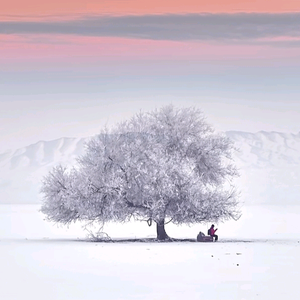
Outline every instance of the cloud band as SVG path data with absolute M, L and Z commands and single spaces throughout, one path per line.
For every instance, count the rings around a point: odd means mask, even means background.
M 87 16 L 77 20 L 55 21 L 8 21 L 0 22 L 0 34 L 54 34 L 111 37 L 119 37 L 143 39 L 184 41 L 185 40 L 251 40 L 286 36 L 300 38 L 300 13 L 267 14 L 247 13 L 239 13 L 235 14 L 197 14 L 175 15 L 154 15 L 132 16 Z

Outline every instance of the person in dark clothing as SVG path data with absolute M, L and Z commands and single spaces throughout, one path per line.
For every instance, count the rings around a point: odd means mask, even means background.
M 219 229 L 215 228 L 217 229 L 214 229 L 214 225 L 212 224 L 208 232 L 209 232 L 209 235 L 213 237 L 214 239 L 215 237 L 215 241 L 218 241 L 218 235 L 215 234 L 215 232 Z

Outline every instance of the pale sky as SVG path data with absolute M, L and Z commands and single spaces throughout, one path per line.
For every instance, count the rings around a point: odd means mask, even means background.
M 209 6 L 206 1 L 171 1 L 163 0 L 158 3 L 146 0 L 140 5 L 141 1 L 101 1 L 102 5 L 93 1 L 56 1 L 43 5 L 35 0 L 29 0 L 26 6 L 15 0 L 8 3 L 1 9 L 0 26 L 0 152 L 21 147 L 42 140 L 49 140 L 65 136 L 84 137 L 95 134 L 106 124 L 111 125 L 130 116 L 140 110 L 146 111 L 171 103 L 180 106 L 195 106 L 201 108 L 209 121 L 218 131 L 236 130 L 255 132 L 261 130 L 299 133 L 300 126 L 300 1 L 275 1 L 245 2 L 235 0 L 215 1 Z

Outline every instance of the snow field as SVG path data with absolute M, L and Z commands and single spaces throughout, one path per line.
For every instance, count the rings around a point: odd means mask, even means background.
M 288 298 L 297 299 L 300 294 L 296 288 L 300 274 L 299 243 L 295 241 L 275 242 L 193 243 L 96 243 L 78 241 L 36 240 L 10 241 L 6 240 L 0 242 L 1 255 L 0 259 L 1 267 L 1 283 L 0 298 L 9 300 L 28 299 L 59 299 L 63 300 L 92 299 L 214 299 L 284 299 Z
M 11 300 L 49 300 L 88 300 L 109 299 L 118 300 L 141 299 L 151 300 L 174 299 L 205 300 L 264 299 L 298 299 L 300 295 L 297 285 L 300 274 L 300 236 L 298 216 L 300 207 L 263 207 L 246 207 L 242 218 L 238 222 L 218 223 L 220 242 L 216 243 L 177 242 L 173 243 L 135 243 L 131 242 L 95 243 L 84 240 L 85 234 L 79 225 L 70 226 L 70 228 L 58 227 L 43 221 L 43 216 L 37 212 L 39 205 L 0 205 L 0 280 L 1 284 L 0 299 Z M 142 224 L 110 224 L 106 230 L 114 238 L 154 237 L 156 228 Z M 186 238 L 195 238 L 199 230 L 206 231 L 206 226 L 202 225 L 191 227 L 178 227 L 166 225 L 170 236 Z M 266 236 L 259 228 L 263 224 Z

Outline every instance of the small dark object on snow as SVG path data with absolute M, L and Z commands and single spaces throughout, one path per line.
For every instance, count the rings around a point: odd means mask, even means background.
M 205 234 L 201 232 L 199 232 L 199 234 L 197 236 L 197 242 L 213 242 L 213 237 L 209 236 L 205 236 Z

